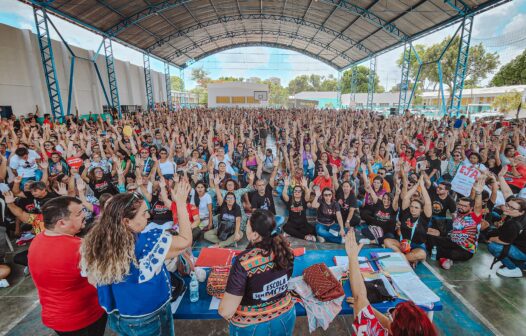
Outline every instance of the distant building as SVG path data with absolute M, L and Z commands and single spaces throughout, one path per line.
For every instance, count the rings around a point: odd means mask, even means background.
M 263 107 L 268 106 L 269 92 L 268 85 L 248 82 L 225 82 L 223 83 L 212 83 L 208 84 L 208 107 L 214 108 L 215 107 Z
M 515 91 L 522 93 L 526 89 L 526 85 L 515 85 L 513 86 L 492 87 L 486 88 L 482 88 L 464 89 L 463 92 L 461 105 L 464 107 L 471 105 L 476 105 L 481 106 L 486 105 L 489 109 L 495 98 L 508 92 Z M 423 104 L 427 106 L 437 106 L 441 101 L 439 98 L 439 91 L 434 91 L 430 92 L 425 92 L 420 95 L 423 100 Z M 444 90 L 444 95 L 447 102 L 450 96 L 448 90 Z
M 331 92 L 301 92 L 294 95 L 294 99 L 305 100 L 313 100 L 318 101 L 317 108 L 333 108 L 337 107 L 337 92 L 333 91 Z M 375 93 L 373 97 L 373 104 L 375 108 L 386 108 L 398 105 L 399 96 L 398 92 L 390 93 L 392 92 L 386 92 L 384 93 Z M 351 107 L 356 108 L 364 108 L 367 104 L 367 93 L 355 93 L 355 100 L 351 103 L 351 94 L 342 94 L 341 99 L 342 107 L 345 108 Z

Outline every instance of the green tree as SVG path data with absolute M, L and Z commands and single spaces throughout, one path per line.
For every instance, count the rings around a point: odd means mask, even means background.
M 366 66 L 361 65 L 357 67 L 357 82 L 356 93 L 368 93 L 368 81 L 370 69 Z M 350 69 L 345 71 L 342 75 L 342 93 L 350 93 L 351 87 L 351 80 L 352 70 Z M 380 81 L 378 76 L 375 72 L 375 92 L 380 93 L 385 92 L 385 89 L 380 85 Z
M 495 53 L 490 53 L 486 51 L 482 44 L 471 45 L 469 55 L 465 83 L 466 86 L 477 86 L 481 80 L 486 78 L 499 64 L 499 56 Z M 436 62 L 451 38 L 447 36 L 444 40 L 428 47 L 421 45 L 416 45 L 415 48 L 418 52 L 420 58 L 424 63 L 432 62 L 423 66 L 421 71 L 419 80 L 420 82 L 427 81 L 436 86 L 439 82 L 438 66 Z M 443 83 L 451 92 L 453 88 L 453 81 L 455 73 L 459 46 L 460 44 L 460 37 L 456 36 L 442 58 L 441 63 L 443 79 Z M 415 56 L 411 57 L 410 72 L 410 80 L 415 81 L 418 68 L 419 65 Z M 403 52 L 396 63 L 402 68 L 403 57 Z
M 183 90 L 184 85 L 183 81 L 180 77 L 176 76 L 170 76 L 170 78 L 171 90 L 175 91 L 180 92 Z
M 220 77 L 216 80 L 213 81 L 216 82 L 243 82 L 244 80 L 244 78 L 242 77 L 238 77 L 240 78 L 229 76 L 225 76 L 227 77 Z
M 498 109 L 501 112 L 505 112 L 509 113 L 512 112 L 516 112 L 521 102 L 522 97 L 520 92 L 513 90 L 500 95 L 495 98 L 492 104 L 493 107 Z
M 288 92 L 293 95 L 300 92 L 309 91 L 314 91 L 313 87 L 310 83 L 310 76 L 306 75 L 300 75 L 291 80 L 288 85 Z
M 286 105 L 286 104 L 288 100 L 288 91 L 286 88 L 282 87 L 280 83 L 278 82 L 274 82 L 268 79 L 263 81 L 263 83 L 268 85 L 269 87 L 269 104 L 273 105 L 282 106 Z
M 490 84 L 493 86 L 497 86 L 516 85 L 526 84 L 526 48 L 522 53 L 508 63 L 501 67 L 492 79 Z
M 191 72 L 191 76 L 192 80 L 196 81 L 200 87 L 205 88 L 210 79 L 208 76 L 209 74 L 203 67 L 199 67 L 197 68 L 193 68 Z
M 196 86 L 196 87 L 190 90 L 189 92 L 198 95 L 198 100 L 199 104 L 207 104 L 208 102 L 208 90 L 205 88 L 200 86 Z
M 323 82 L 321 83 L 319 91 L 337 91 L 338 87 L 338 84 L 337 79 L 328 77 L 330 78 L 328 78 L 323 80 Z

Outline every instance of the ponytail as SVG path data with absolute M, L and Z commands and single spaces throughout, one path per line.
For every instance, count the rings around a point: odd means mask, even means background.
M 262 239 L 260 242 L 254 244 L 254 247 L 258 247 L 265 251 L 264 256 L 274 255 L 274 262 L 277 267 L 276 268 L 280 270 L 285 270 L 292 269 L 294 258 L 293 252 L 288 242 L 284 238 L 280 232 L 280 229 L 276 227 L 274 215 L 268 210 L 257 209 L 251 216 L 249 226 L 250 224 L 252 230 L 258 233 Z

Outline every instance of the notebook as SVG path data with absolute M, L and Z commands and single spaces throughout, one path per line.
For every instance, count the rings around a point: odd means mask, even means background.
M 236 253 L 233 249 L 217 248 L 203 248 L 200 252 L 195 264 L 196 267 L 206 267 L 223 266 L 227 266 L 231 265 L 233 257 Z

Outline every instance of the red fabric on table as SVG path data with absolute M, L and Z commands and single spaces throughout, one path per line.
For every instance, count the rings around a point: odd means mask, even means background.
M 195 264 L 196 267 L 206 267 L 223 266 L 227 266 L 231 265 L 233 256 L 235 255 L 234 251 L 230 249 L 218 248 L 203 248 L 200 253 Z

